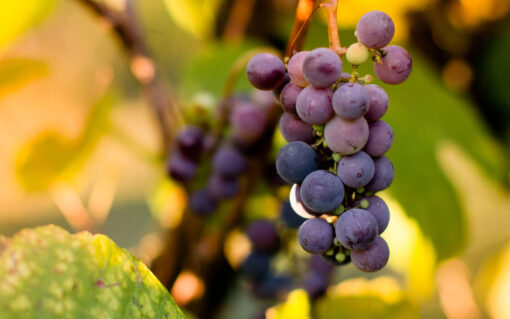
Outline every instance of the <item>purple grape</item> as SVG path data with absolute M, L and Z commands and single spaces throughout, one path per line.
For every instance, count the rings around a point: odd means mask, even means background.
M 303 203 L 300 190 L 301 188 L 299 184 L 294 184 L 289 195 L 289 199 L 292 207 L 296 214 L 304 218 L 313 218 L 322 215 L 322 213 L 320 212 L 315 212 L 310 209 Z
M 314 211 L 324 213 L 333 211 L 342 203 L 344 196 L 344 187 L 339 177 L 329 171 L 323 170 L 317 170 L 307 175 L 300 187 L 300 191 L 301 199 L 305 206 Z
M 375 121 L 381 118 L 386 112 L 388 108 L 389 104 L 389 99 L 387 94 L 383 88 L 375 84 L 369 84 L 364 86 L 366 90 L 370 94 L 370 99 L 368 111 L 364 115 L 365 119 L 369 122 Z
M 304 142 L 308 144 L 312 143 L 314 139 L 313 130 L 313 126 L 310 124 L 304 122 L 298 117 L 288 113 L 283 113 L 280 119 L 279 124 L 279 128 L 282 135 L 286 141 L 291 142 L 296 141 L 300 141 Z
M 247 65 L 246 71 L 248 79 L 253 86 L 261 90 L 271 90 L 275 89 L 284 82 L 286 73 L 285 66 L 281 59 L 272 54 L 266 53 L 260 53 L 252 58 Z
M 296 107 L 296 103 L 298 96 L 303 89 L 303 88 L 297 85 L 292 82 L 289 82 L 283 89 L 281 92 L 280 97 L 280 102 L 282 107 L 285 112 L 292 113 L 297 115 Z
M 319 255 L 312 255 L 309 260 L 309 267 L 312 272 L 317 273 L 325 277 L 327 277 L 333 272 L 334 268 L 331 264 L 327 262 Z
M 378 226 L 378 233 L 382 234 L 389 224 L 390 214 L 388 207 L 384 201 L 384 200 L 379 197 L 375 195 L 363 198 L 369 202 L 369 206 L 365 210 L 372 214 L 372 216 L 376 219 Z M 356 201 L 356 205 L 359 205 L 360 201 Z
M 264 91 L 256 89 L 254 89 L 251 93 L 250 100 L 256 105 L 262 108 L 266 113 L 270 111 L 275 105 L 277 102 L 274 97 L 272 92 L 268 91 Z
M 302 90 L 297 99 L 296 106 L 297 113 L 304 122 L 311 124 L 324 124 L 330 119 L 333 114 L 332 99 L 332 92 L 328 89 L 320 89 L 312 86 L 308 86 Z
M 378 120 L 369 124 L 369 136 L 366 144 L 363 150 L 371 156 L 375 157 L 379 157 L 383 155 L 391 148 L 393 141 L 393 131 L 389 124 L 382 120 Z
M 193 160 L 185 156 L 178 151 L 175 151 L 169 155 L 167 162 L 167 170 L 169 175 L 175 180 L 181 182 L 187 182 L 191 180 L 195 177 L 197 170 L 197 163 Z
M 401 83 L 406 80 L 409 76 L 412 70 L 412 59 L 408 52 L 403 48 L 399 46 L 395 45 L 391 45 L 384 48 L 387 54 L 383 57 L 381 57 L 381 64 L 374 62 L 374 70 L 377 77 L 382 81 L 388 84 L 397 84 Z
M 188 202 L 191 211 L 196 214 L 201 215 L 210 215 L 216 210 L 217 204 L 216 200 L 212 196 L 207 190 L 203 189 L 194 192 L 190 194 Z
M 384 47 L 391 42 L 395 32 L 395 28 L 392 18 L 382 11 L 371 11 L 362 16 L 358 22 L 356 29 L 356 34 L 359 41 L 369 48 L 376 49 Z
M 386 242 L 382 237 L 378 236 L 372 245 L 368 248 L 364 250 L 360 251 L 351 251 L 351 257 L 352 261 L 357 268 L 363 271 L 368 272 L 372 272 L 377 271 L 381 269 L 387 264 L 389 257 L 389 248 Z
M 247 277 L 253 280 L 260 280 L 268 275 L 270 270 L 269 266 L 270 262 L 270 257 L 266 254 L 258 252 L 252 252 L 245 260 L 242 265 L 241 268 Z
M 235 148 L 231 146 L 227 145 L 222 145 L 216 152 L 213 157 L 212 161 L 212 165 L 214 172 L 223 176 L 231 177 L 235 177 L 245 172 L 248 167 L 248 162 L 244 155 Z
M 342 62 L 337 53 L 330 49 L 326 48 L 317 48 L 308 53 L 304 59 L 302 68 L 304 76 L 308 83 L 318 88 L 326 88 L 336 83 L 342 72 Z
M 202 130 L 197 126 L 189 125 L 179 132 L 177 139 L 177 144 L 181 153 L 189 157 L 197 160 L 201 154 L 203 149 L 204 139 L 204 134 Z
M 304 250 L 310 253 L 314 254 L 318 254 L 326 252 L 333 244 L 334 234 L 332 226 L 324 220 L 319 218 L 314 218 L 306 221 L 300 226 L 298 233 L 298 238 L 299 242 Z
M 282 203 L 282 207 L 280 213 L 280 217 L 286 226 L 293 229 L 299 228 L 304 221 L 306 221 L 306 219 L 296 214 L 292 207 L 288 201 L 286 201 Z
M 394 168 L 392 162 L 385 156 L 381 156 L 383 157 L 374 158 L 375 171 L 374 176 L 370 182 L 370 183 L 365 186 L 365 189 L 372 192 L 375 192 L 383 190 L 390 186 L 393 180 L 394 176 Z
M 293 83 L 297 85 L 303 87 L 307 87 L 308 83 L 303 74 L 303 62 L 307 55 L 308 55 L 309 51 L 302 51 L 293 55 L 288 62 L 287 67 L 289 76 Z
M 233 197 L 239 193 L 240 187 L 238 179 L 234 177 L 229 177 L 217 174 L 213 174 L 210 178 L 208 184 L 208 191 L 215 199 L 219 200 L 224 199 L 228 199 Z
M 358 188 L 364 186 L 370 182 L 374 175 L 375 168 L 374 163 L 372 159 L 366 152 L 361 151 L 357 153 L 349 156 L 345 156 L 341 158 L 338 164 L 338 175 L 344 184 L 350 187 L 354 188 Z
M 318 156 L 314 149 L 309 145 L 300 141 L 296 141 L 288 144 L 280 150 L 276 160 L 276 168 L 279 175 L 289 183 L 301 183 L 306 176 L 318 168 Z
M 246 233 L 252 244 L 254 250 L 270 254 L 274 253 L 278 250 L 280 241 L 277 230 L 275 226 L 271 221 L 262 219 L 263 220 L 258 220 L 250 224 L 247 229 Z
M 358 152 L 365 146 L 369 133 L 369 128 L 367 122 L 363 117 L 352 121 L 348 121 L 343 119 L 338 116 L 336 116 L 325 125 L 324 136 L 326 143 L 332 151 L 345 155 L 350 155 Z
M 336 239 L 345 247 L 352 250 L 362 250 L 368 248 L 375 240 L 378 234 L 378 227 L 376 219 L 368 212 L 366 210 L 354 208 L 343 213 L 338 219 L 335 226 Z
M 275 89 L 272 90 L 272 92 L 273 96 L 276 101 L 279 101 L 280 99 L 281 92 L 285 86 L 287 84 L 290 82 L 290 78 L 288 74 L 286 74 L 283 82 L 280 86 Z
M 347 83 L 338 88 L 333 95 L 332 101 L 332 105 L 335 112 L 338 115 L 342 118 L 348 120 L 354 120 L 360 118 L 368 110 L 370 98 L 368 91 L 366 91 L 363 85 L 356 83 Z
M 306 292 L 307 292 L 311 299 L 316 299 L 322 296 L 326 293 L 329 283 L 328 278 L 316 272 L 312 272 L 307 274 L 303 281 L 302 285 Z
M 292 279 L 287 276 L 277 276 L 270 274 L 261 280 L 254 283 L 253 288 L 253 292 L 255 296 L 260 299 L 274 299 L 279 297 L 284 296 L 291 290 L 292 284 Z
M 236 105 L 233 109 L 230 116 L 230 123 L 235 141 L 243 145 L 251 144 L 261 137 L 266 128 L 267 120 L 266 112 L 261 108 L 249 103 L 244 102 Z

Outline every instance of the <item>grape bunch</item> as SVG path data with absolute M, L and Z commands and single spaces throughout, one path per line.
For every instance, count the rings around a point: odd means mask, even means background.
M 385 12 L 373 11 L 364 15 L 357 24 L 356 33 L 358 42 L 349 46 L 345 53 L 345 59 L 352 67 L 352 73 L 343 72 L 344 64 L 340 54 L 328 48 L 319 48 L 309 51 L 296 52 L 286 63 L 276 56 L 268 53 L 257 54 L 247 65 L 247 76 L 252 85 L 261 90 L 272 90 L 279 99 L 284 112 L 280 119 L 279 126 L 282 135 L 289 143 L 281 149 L 276 160 L 276 168 L 280 176 L 287 182 L 294 185 L 289 196 L 294 212 L 307 219 L 299 228 L 298 239 L 303 249 L 312 254 L 317 254 L 333 265 L 341 265 L 351 262 L 362 271 L 372 272 L 384 268 L 389 258 L 389 247 L 380 235 L 387 227 L 390 215 L 386 203 L 374 193 L 388 188 L 393 181 L 394 171 L 392 163 L 385 155 L 393 144 L 393 131 L 389 124 L 381 119 L 388 109 L 389 97 L 381 86 L 369 83 L 373 77 L 369 75 L 361 76 L 358 72 L 358 66 L 372 57 L 374 72 L 381 81 L 388 84 L 403 83 L 409 76 L 412 69 L 412 59 L 404 48 L 389 44 L 393 37 L 395 29 L 392 19 Z

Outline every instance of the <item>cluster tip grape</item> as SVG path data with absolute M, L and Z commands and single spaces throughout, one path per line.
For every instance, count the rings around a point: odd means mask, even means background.
M 394 170 L 393 164 L 385 155 L 393 143 L 393 131 L 389 124 L 381 119 L 388 110 L 389 100 L 385 90 L 377 84 L 369 84 L 373 79 L 371 75 L 359 75 L 358 66 L 372 59 L 375 76 L 386 84 L 400 84 L 408 78 L 412 69 L 412 59 L 404 48 L 390 44 L 395 32 L 393 20 L 385 12 L 371 11 L 362 16 L 356 27 L 357 42 L 348 47 L 345 54 L 346 64 L 336 52 L 328 48 L 317 48 L 310 51 L 297 52 L 285 63 L 275 55 L 263 53 L 252 58 L 247 67 L 247 77 L 253 86 L 262 90 L 273 90 L 274 95 L 278 97 L 284 112 L 280 119 L 279 128 L 283 136 L 289 143 L 280 150 L 276 160 L 277 173 L 287 182 L 293 185 L 289 200 L 295 213 L 306 219 L 298 229 L 298 240 L 304 250 L 312 254 L 319 255 L 330 264 L 343 265 L 351 262 L 362 271 L 371 272 L 383 269 L 389 258 L 389 247 L 380 235 L 387 228 L 390 216 L 388 205 L 374 193 L 389 187 L 393 180 Z M 352 72 L 344 73 L 345 64 L 352 65 Z

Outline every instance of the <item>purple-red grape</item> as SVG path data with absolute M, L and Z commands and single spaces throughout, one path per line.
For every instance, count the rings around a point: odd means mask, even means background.
M 335 226 L 336 239 L 345 247 L 352 250 L 362 250 L 368 248 L 374 241 L 378 234 L 378 227 L 377 222 L 373 216 L 368 212 L 366 210 L 354 208 L 343 213 L 338 219 Z
M 391 41 L 395 32 L 395 27 L 393 21 L 389 15 L 381 11 L 371 11 L 362 16 L 358 22 L 356 29 L 356 34 L 359 41 L 369 48 L 377 49 L 388 45 Z
M 329 223 L 322 219 L 318 218 L 314 218 L 306 221 L 300 226 L 298 233 L 298 238 L 299 242 L 305 251 L 314 254 L 318 254 L 326 252 L 333 244 L 334 234 L 333 228 Z
M 296 141 L 300 141 L 304 142 L 308 144 L 312 143 L 314 139 L 313 130 L 313 125 L 304 122 L 298 117 L 284 112 L 281 117 L 279 123 L 279 128 L 281 133 L 285 140 L 289 142 Z
M 389 248 L 386 242 L 382 237 L 378 236 L 372 245 L 366 249 L 361 251 L 351 251 L 351 259 L 355 266 L 359 269 L 366 272 L 372 272 L 377 271 L 381 269 L 387 264 L 389 257 Z
M 194 192 L 190 194 L 188 202 L 191 211 L 196 214 L 201 215 L 209 215 L 215 211 L 217 206 L 217 202 L 212 196 L 206 189 L 202 189 Z
M 218 200 L 231 198 L 238 194 L 240 189 L 240 185 L 238 179 L 235 177 L 230 177 L 222 175 L 216 173 L 211 176 L 208 183 L 208 191 L 214 198 Z
M 365 210 L 372 214 L 372 216 L 376 219 L 378 226 L 378 233 L 381 234 L 387 227 L 389 222 L 390 216 L 389 208 L 388 207 L 384 200 L 379 197 L 375 195 L 363 198 L 369 202 L 369 206 Z M 358 201 L 355 203 L 359 205 L 360 201 Z
M 227 145 L 222 145 L 216 152 L 213 157 L 212 162 L 212 166 L 215 172 L 223 176 L 234 177 L 239 175 L 246 171 L 248 167 L 248 162 L 244 155 L 234 147 Z
M 204 133 L 198 126 L 189 125 L 179 132 L 177 139 L 177 144 L 180 151 L 185 155 L 191 158 L 195 159 L 199 158 L 203 149 L 204 139 Z
M 374 62 L 374 70 L 377 77 L 382 81 L 388 84 L 399 84 L 406 80 L 409 76 L 412 70 L 412 59 L 408 52 L 402 47 L 395 45 L 391 45 L 384 48 L 386 55 L 380 58 L 381 64 Z
M 298 96 L 303 89 L 303 88 L 297 85 L 293 82 L 289 82 L 283 89 L 281 92 L 280 97 L 280 102 L 282 107 L 285 112 L 292 113 L 297 115 L 296 107 L 296 103 Z
M 262 135 L 266 128 L 267 120 L 266 112 L 261 108 L 249 103 L 246 102 L 242 103 L 238 103 L 233 109 L 230 116 L 230 123 L 234 139 L 239 143 L 243 145 L 250 144 L 256 141 Z
M 281 59 L 274 55 L 269 53 L 260 53 L 252 58 L 247 65 L 246 71 L 248 79 L 253 86 L 261 90 L 271 90 L 275 89 L 284 82 L 286 73 L 285 66 Z
M 359 118 L 367 112 L 369 105 L 370 97 L 368 91 L 366 91 L 363 85 L 356 83 L 348 83 L 339 87 L 338 88 L 333 95 L 332 104 L 335 113 L 342 118 L 348 120 L 354 120 Z
M 366 190 L 373 192 L 381 191 L 389 187 L 393 180 L 394 176 L 394 168 L 392 162 L 385 156 L 381 156 L 383 157 L 374 158 L 375 171 L 374 176 L 370 182 L 370 183 L 365 186 Z
M 373 178 L 375 169 L 374 163 L 371 157 L 366 153 L 362 151 L 349 156 L 343 156 L 340 160 L 338 164 L 338 175 L 344 184 L 352 188 L 357 188 L 362 187 L 369 183 L 372 178 Z
M 318 88 L 326 88 L 336 83 L 342 72 L 342 62 L 337 53 L 330 49 L 326 48 L 317 48 L 308 53 L 304 59 L 302 68 L 304 76 L 308 83 Z
M 197 170 L 197 163 L 193 160 L 185 156 L 178 151 L 175 151 L 169 155 L 167 162 L 167 170 L 169 175 L 175 180 L 181 182 L 185 182 L 189 181 L 195 177 Z
M 296 105 L 296 109 L 299 116 L 304 122 L 311 124 L 324 124 L 330 119 L 333 114 L 332 99 L 332 92 L 327 88 L 320 89 L 313 86 L 308 86 L 302 90 L 297 99 Z
M 327 146 L 333 151 L 345 155 L 351 155 L 361 150 L 365 146 L 369 133 L 369 128 L 366 120 L 362 117 L 353 121 L 348 121 L 343 119 L 338 116 L 335 116 L 325 125 L 324 136 Z
M 385 154 L 391 147 L 393 143 L 393 131 L 389 124 L 382 120 L 378 120 L 369 124 L 369 136 L 366 144 L 363 150 L 371 156 L 374 157 L 379 157 Z
M 277 230 L 274 224 L 268 220 L 263 219 L 252 222 L 247 228 L 246 233 L 252 244 L 254 250 L 270 254 L 274 253 L 278 250 L 280 241 Z
M 367 111 L 364 116 L 368 122 L 372 122 L 377 120 L 381 118 L 386 112 L 388 108 L 389 104 L 389 99 L 387 94 L 383 88 L 375 84 L 369 84 L 364 86 L 368 92 L 370 97 L 369 107 Z
M 302 51 L 293 55 L 289 60 L 287 66 L 289 76 L 293 83 L 301 87 L 307 87 L 308 83 L 303 74 L 303 62 L 307 55 L 308 55 L 309 51 Z

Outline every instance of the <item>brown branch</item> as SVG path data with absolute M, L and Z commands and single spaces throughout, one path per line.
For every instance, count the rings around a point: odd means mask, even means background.
M 330 0 L 327 2 L 320 5 L 326 10 L 328 22 L 328 30 L 329 46 L 332 50 L 336 52 L 341 56 L 345 54 L 346 48 L 341 47 L 340 40 L 338 32 L 337 17 L 338 4 L 338 0 Z
M 171 144 L 172 138 L 182 121 L 179 111 L 167 92 L 157 71 L 154 61 L 147 48 L 139 25 L 136 18 L 131 2 L 128 0 L 126 10 L 122 11 L 115 11 L 102 2 L 97 2 L 93 0 L 77 0 L 105 21 L 112 29 L 120 41 L 128 56 L 130 69 L 132 73 L 140 85 L 147 98 L 155 116 L 158 122 L 161 135 L 163 150 L 168 151 Z
M 290 34 L 285 53 L 285 57 L 291 57 L 295 51 L 300 51 L 304 44 L 304 42 L 309 27 L 309 23 L 314 13 L 319 6 L 319 0 L 299 0 L 297 7 L 296 12 L 295 20 Z

